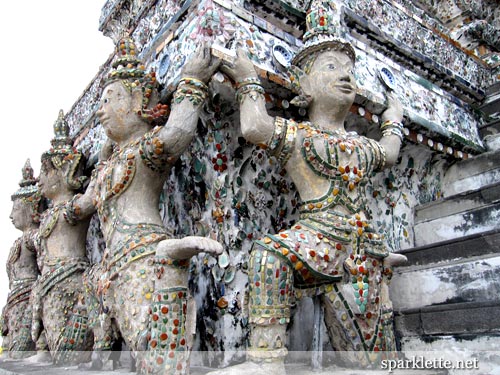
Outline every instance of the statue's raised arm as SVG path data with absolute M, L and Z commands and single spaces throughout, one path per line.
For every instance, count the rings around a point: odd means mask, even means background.
M 386 152 L 386 167 L 390 167 L 396 163 L 399 153 L 402 141 L 402 131 L 403 109 L 402 105 L 394 91 L 391 90 L 386 93 L 387 101 L 387 109 L 382 114 L 382 126 L 381 124 L 382 137 L 379 142 L 384 148 Z
M 226 64 L 222 65 L 221 70 L 229 76 L 235 83 L 237 100 L 240 106 L 240 120 L 242 133 L 246 140 L 252 143 L 266 145 L 270 140 L 273 134 L 274 128 L 274 119 L 268 115 L 265 105 L 264 89 L 256 72 L 253 64 L 247 56 L 247 51 L 241 48 L 236 51 L 236 58 L 232 64 Z
M 193 138 L 202 106 L 208 95 L 208 89 L 207 85 L 219 65 L 220 60 L 211 55 L 211 50 L 208 43 L 204 42 L 197 47 L 193 54 L 189 57 L 181 71 L 180 80 L 176 90 L 173 95 L 173 99 L 171 103 L 171 111 L 166 124 L 159 133 L 159 139 L 163 141 L 164 150 L 172 157 L 177 157 L 184 151 Z

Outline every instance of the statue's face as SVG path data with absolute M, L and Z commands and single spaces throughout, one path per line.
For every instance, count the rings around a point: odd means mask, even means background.
M 308 83 L 304 88 L 305 93 L 311 96 L 314 102 L 325 100 L 336 106 L 345 106 L 349 109 L 354 101 L 357 88 L 354 73 L 354 65 L 352 61 L 344 52 L 338 51 L 326 51 L 319 54 L 316 58 L 307 77 Z
M 32 209 L 30 205 L 26 203 L 24 203 L 22 199 L 15 199 L 13 202 L 12 212 L 11 210 L 10 218 L 14 226 L 19 230 L 23 230 L 29 227 L 32 222 Z
M 117 81 L 112 83 L 105 87 L 101 98 L 100 107 L 96 114 L 108 137 L 114 141 L 119 142 L 125 140 L 135 131 L 138 124 L 143 123 L 137 112 L 141 108 L 140 95 L 132 95 L 124 86 L 121 82 Z
M 47 198 L 52 199 L 63 189 L 67 189 L 66 185 L 67 185 L 64 174 L 63 168 L 57 169 L 51 165 L 49 161 L 45 160 L 42 163 L 39 179 L 38 187 L 40 192 L 43 196 Z

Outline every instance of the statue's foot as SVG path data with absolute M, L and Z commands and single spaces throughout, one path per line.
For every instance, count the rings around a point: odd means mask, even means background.
M 286 375 L 284 363 L 282 360 L 276 360 L 278 361 L 255 363 L 257 362 L 248 361 L 244 363 L 237 365 L 228 367 L 223 369 L 212 371 L 205 374 L 208 375 Z
M 106 351 L 102 352 L 93 352 L 91 356 L 91 362 L 81 363 L 78 365 L 78 369 L 82 370 L 93 371 L 112 371 L 116 369 L 115 360 L 109 358 L 111 352 Z
M 27 362 L 36 363 L 51 363 L 52 361 L 52 357 L 49 351 L 39 351 L 33 355 L 27 358 L 26 359 Z
M 99 359 L 92 359 L 92 361 L 90 362 L 85 363 L 81 363 L 78 365 L 78 369 L 88 371 L 112 371 L 116 370 L 119 366 L 112 360 L 103 361 Z

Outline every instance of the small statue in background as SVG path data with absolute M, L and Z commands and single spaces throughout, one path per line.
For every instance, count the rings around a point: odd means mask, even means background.
M 55 364 L 72 364 L 89 361 L 92 347 L 92 337 L 88 328 L 88 319 L 84 301 L 85 294 L 82 277 L 89 264 L 86 254 L 86 236 L 90 220 L 78 218 L 79 208 L 74 202 L 79 197 L 78 193 L 86 179 L 83 175 L 84 163 L 81 153 L 74 149 L 69 134 L 69 128 L 61 110 L 54 126 L 55 138 L 51 141 L 52 147 L 42 155 L 39 188 L 42 195 L 51 201 L 51 207 L 42 214 L 37 243 L 41 266 L 41 276 L 37 282 L 33 293 L 34 297 L 33 327 L 32 334 L 34 341 L 38 338 L 43 326 L 51 355 Z M 88 355 L 84 355 L 82 351 L 88 351 Z
M 208 238 L 192 236 L 174 240 L 169 229 L 164 227 L 159 211 L 160 194 L 173 165 L 190 143 L 195 133 L 200 111 L 208 93 L 207 83 L 219 64 L 211 58 L 209 46 L 202 44 L 182 69 L 181 79 L 173 96 L 172 108 L 165 126 L 152 127 L 168 115 L 167 105 L 158 104 L 158 90 L 154 73 L 146 73 L 141 62 L 137 57 L 138 52 L 132 40 L 126 37 L 118 42 L 116 59 L 106 81 L 97 115 L 114 149 L 109 149 L 108 158 L 97 165 L 90 185 L 84 195 L 74 202 L 80 207 L 79 216 L 86 217 L 97 210 L 106 247 L 100 264 L 92 268 L 86 282 L 93 305 L 99 308 L 99 320 L 93 323 L 96 339 L 95 350 L 110 350 L 118 330 L 138 361 L 137 368 L 144 373 L 184 374 L 189 371 L 189 359 L 190 342 L 194 327 L 189 325 L 195 312 L 188 291 L 188 271 L 189 259 L 202 251 L 216 255 L 222 253 L 222 245 Z
M 32 315 L 30 296 L 33 286 L 39 274 L 36 252 L 35 241 L 40 219 L 40 214 L 44 207 L 43 200 L 38 190 L 37 181 L 34 177 L 33 171 L 28 158 L 22 171 L 23 179 L 19 182 L 20 188 L 12 196 L 13 206 L 10 217 L 15 227 L 24 233 L 15 241 L 10 251 L 7 263 L 7 272 L 9 280 L 9 292 L 7 302 L 2 313 L 1 327 L 4 338 L 4 347 L 8 350 L 11 357 L 20 358 L 32 355 L 36 347 L 31 337 Z
M 293 102 L 308 109 L 309 121 L 297 122 L 293 120 L 269 116 L 266 110 L 264 92 L 254 68 L 244 51 L 239 50 L 234 65 L 223 67 L 224 71 L 236 82 L 243 136 L 252 143 L 262 145 L 283 165 L 293 181 L 301 197 L 300 218 L 292 228 L 276 234 L 270 234 L 255 242 L 249 259 L 249 296 L 250 332 L 249 363 L 229 369 L 228 373 L 284 373 L 283 361 L 286 354 L 286 333 L 293 297 L 318 297 L 325 312 L 325 321 L 331 344 L 336 351 L 353 352 L 356 364 L 366 366 L 377 361 L 377 352 L 395 351 L 390 303 L 387 294 L 387 276 L 390 272 L 389 263 L 399 256 L 390 254 L 374 227 L 366 207 L 369 197 L 364 188 L 371 174 L 396 163 L 402 139 L 402 106 L 392 92 L 387 93 L 388 107 L 382 115 L 382 138 L 378 141 L 344 130 L 344 122 L 356 97 L 356 83 L 354 74 L 355 52 L 350 44 L 336 36 L 340 29 L 340 15 L 323 1 L 314 1 L 307 15 L 307 31 L 304 37 L 305 42 L 292 61 L 290 76 L 292 84 L 300 94 Z

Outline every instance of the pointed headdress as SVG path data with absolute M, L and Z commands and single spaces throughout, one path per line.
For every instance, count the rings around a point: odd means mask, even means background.
M 354 63 L 355 59 L 355 51 L 351 44 L 343 38 L 346 32 L 341 23 L 341 12 L 337 5 L 332 1 L 327 1 L 313 0 L 306 16 L 306 32 L 303 37 L 304 44 L 291 61 L 292 65 L 302 68 L 310 56 L 324 50 L 340 50 L 346 53 Z
M 142 92 L 142 108 L 139 114 L 142 118 L 151 123 L 161 123 L 168 114 L 168 106 L 160 104 L 153 108 L 149 108 L 151 99 L 158 94 L 158 83 L 156 79 L 156 75 L 154 71 L 146 72 L 144 64 L 138 57 L 138 53 L 137 48 L 133 40 L 130 36 L 126 35 L 119 40 L 116 46 L 116 57 L 112 64 L 112 68 L 108 75 L 104 81 L 104 87 L 119 80 L 130 92 L 135 89 L 140 89 Z
M 77 169 L 82 158 L 82 154 L 77 149 L 73 147 L 71 138 L 69 135 L 69 127 L 62 110 L 60 110 L 58 118 L 53 125 L 54 133 L 54 137 L 51 141 L 52 147 L 47 151 L 43 153 L 41 159 L 43 163 L 50 162 L 56 169 L 60 169 L 65 163 L 72 163 L 67 173 L 67 182 L 75 190 L 80 188 L 86 179 L 84 176 L 76 177 L 74 176 Z
M 21 199 L 25 204 L 29 205 L 32 211 L 31 216 L 34 223 L 39 223 L 40 219 L 40 209 L 43 199 L 38 189 L 37 183 L 38 179 L 34 177 L 34 172 L 31 166 L 30 159 L 27 159 L 24 166 L 22 170 L 22 179 L 19 183 L 20 188 L 11 196 L 12 201 L 17 199 Z

